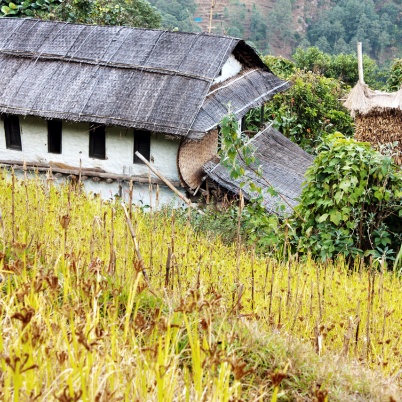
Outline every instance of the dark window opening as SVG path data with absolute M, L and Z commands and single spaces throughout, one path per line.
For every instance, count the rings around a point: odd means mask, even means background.
M 90 124 L 89 139 L 89 156 L 94 158 L 101 159 L 106 159 L 106 143 L 105 126 L 97 124 Z
M 139 157 L 135 154 L 135 152 L 139 152 L 143 157 L 149 161 L 150 159 L 150 140 L 151 136 L 149 131 L 141 130 L 135 130 L 134 135 L 134 163 L 143 163 Z
M 62 152 L 62 121 L 60 120 L 49 120 L 47 121 L 48 133 L 48 152 L 50 153 L 61 154 Z
M 18 116 L 13 116 L 9 115 L 4 117 L 4 125 L 6 141 L 6 147 L 9 149 L 22 150 L 21 135 L 19 120 Z
M 241 120 L 241 122 L 240 126 L 241 132 L 244 132 L 245 131 L 247 127 L 246 116 L 243 116 Z

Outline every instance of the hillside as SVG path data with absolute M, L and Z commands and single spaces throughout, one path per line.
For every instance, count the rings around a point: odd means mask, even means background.
M 245 18 L 242 23 L 245 29 L 244 38 L 248 39 L 253 36 L 251 25 L 253 5 L 263 19 L 275 11 L 276 0 L 245 0 L 241 1 L 221 0 L 196 0 L 197 5 L 197 9 L 195 17 L 202 20 L 197 25 L 205 32 L 209 32 L 211 27 L 211 32 L 220 33 L 226 33 L 232 25 L 230 12 L 235 13 L 236 9 L 243 4 L 246 11 Z M 317 6 L 317 0 L 312 1 L 304 0 L 296 0 L 292 6 L 291 25 L 293 31 L 302 37 L 306 34 L 307 25 L 306 18 L 310 15 L 316 14 Z M 270 44 L 270 48 L 272 54 L 288 57 L 292 54 L 292 46 L 285 42 L 279 38 L 274 38 L 275 40 Z
M 335 54 L 344 53 L 355 53 L 356 41 L 362 41 L 365 52 L 382 64 L 386 63 L 393 58 L 402 56 L 402 31 L 401 27 L 402 11 L 402 4 L 396 0 L 381 1 L 371 0 L 364 2 L 357 0 L 233 0 L 149 0 L 162 14 L 162 24 L 165 28 L 173 29 L 210 32 L 241 37 L 249 41 L 263 54 L 270 54 L 290 57 L 296 47 L 318 46 L 324 52 Z

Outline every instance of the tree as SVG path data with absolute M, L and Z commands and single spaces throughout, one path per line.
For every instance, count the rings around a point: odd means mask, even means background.
M 155 28 L 160 26 L 161 18 L 158 12 L 145 0 L 69 0 L 65 1 L 59 0 L 15 0 L 15 3 L 9 3 L 4 0 L 0 0 L 1 8 L 1 12 L 6 16 L 20 17 L 31 16 L 43 19 L 57 19 L 71 22 L 104 25 L 125 25 L 137 27 Z
M 300 69 L 308 71 L 312 71 L 318 74 L 321 74 L 328 78 L 340 79 L 343 83 L 352 86 L 358 81 L 358 62 L 356 54 L 342 54 L 332 55 L 324 52 L 315 47 L 311 47 L 306 49 L 298 48 L 293 56 L 296 66 Z M 378 88 L 383 86 L 383 82 L 379 79 L 378 67 L 376 62 L 365 54 L 363 58 L 365 80 L 371 87 Z
M 194 22 L 194 17 L 197 7 L 194 0 L 150 0 L 150 3 L 158 9 L 162 17 L 162 27 L 169 29 L 173 29 L 177 28 L 181 31 L 189 31 L 194 32 L 199 30 L 199 27 Z
M 357 41 L 363 42 L 365 51 L 380 60 L 386 55 L 385 50 L 389 48 L 393 43 L 397 43 L 401 39 L 400 22 L 400 15 L 401 7 L 391 2 L 376 1 L 370 0 L 363 1 L 359 0 L 340 0 L 334 7 L 325 9 L 308 27 L 307 33 L 310 43 L 324 51 L 333 54 L 339 52 L 339 42 L 341 45 L 341 52 L 350 53 L 354 51 Z

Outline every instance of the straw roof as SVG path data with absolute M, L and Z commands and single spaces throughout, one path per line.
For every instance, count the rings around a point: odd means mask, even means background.
M 0 22 L 0 113 L 35 116 L 131 127 L 167 133 L 183 137 L 200 138 L 210 129 L 216 126 L 227 112 L 226 105 L 232 103 L 238 116 L 242 117 L 251 107 L 261 105 L 274 94 L 287 88 L 289 84 L 274 76 L 265 66 L 253 50 L 242 40 L 230 37 L 121 27 L 77 25 L 69 23 L 28 19 L 2 18 Z M 245 67 L 234 80 L 213 87 L 213 81 L 232 52 Z
M 398 92 L 389 93 L 370 89 L 367 84 L 358 82 L 349 94 L 344 104 L 345 107 L 350 110 L 352 117 L 354 117 L 358 114 L 363 115 L 367 115 L 373 112 L 380 113 L 392 110 L 397 110 L 402 111 L 402 87 Z
M 241 182 L 251 181 L 263 190 L 263 195 L 264 199 L 263 204 L 268 211 L 282 216 L 291 214 L 292 208 L 298 204 L 298 198 L 301 194 L 302 186 L 306 169 L 312 164 L 314 158 L 284 136 L 279 132 L 270 126 L 258 134 L 251 140 L 251 144 L 254 150 L 257 163 L 251 166 L 255 170 L 260 166 L 262 169 L 262 178 L 257 175 L 240 160 L 239 161 L 246 171 L 245 176 L 238 179 L 232 179 L 228 170 L 213 159 L 204 165 L 204 170 L 210 178 L 220 185 L 233 193 L 238 194 L 241 189 L 245 198 L 249 200 L 254 195 L 247 184 L 241 187 Z M 267 191 L 270 187 L 269 183 L 286 200 L 286 204 L 280 196 L 273 196 Z M 280 205 L 284 205 L 285 210 L 280 210 Z

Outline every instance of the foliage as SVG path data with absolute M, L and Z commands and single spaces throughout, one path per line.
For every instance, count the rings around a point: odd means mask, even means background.
M 401 88 L 402 82 L 402 59 L 394 59 L 389 71 L 388 79 L 387 80 L 386 87 L 387 91 L 397 91 Z
M 160 27 L 161 18 L 157 11 L 145 0 L 69 0 L 65 1 L 57 0 L 16 0 L 15 3 L 9 3 L 4 0 L 0 0 L 2 15 L 20 17 L 31 16 L 44 19 L 56 19 L 71 22 L 104 25 L 125 25 L 137 27 L 152 28 Z
M 257 202 L 247 203 L 241 212 L 240 221 L 240 231 L 238 231 L 239 212 L 239 206 L 235 202 L 217 206 L 212 205 L 206 207 L 203 214 L 193 214 L 191 217 L 191 225 L 195 232 L 203 235 L 214 241 L 218 239 L 227 245 L 238 242 L 238 235 L 243 246 L 253 248 L 257 254 L 279 256 L 283 247 L 283 233 L 282 224 L 277 216 L 268 214 L 266 210 Z M 181 222 L 185 221 L 187 217 L 185 213 L 179 216 Z
M 292 7 L 292 0 L 277 0 L 275 3 L 272 11 L 269 15 L 269 26 L 271 27 L 272 33 L 269 39 L 282 42 L 286 45 L 295 45 L 294 37 L 292 29 L 293 24 Z
M 0 0 L 0 9 L 1 11 L 0 16 L 15 17 L 32 17 L 45 18 L 55 10 L 61 4 L 60 0 L 14 0 L 14 2 L 10 2 L 6 0 Z
M 296 52 L 292 56 L 295 62 L 296 67 L 300 69 L 320 74 L 328 78 L 332 78 L 337 79 L 348 85 L 353 86 L 358 80 L 358 62 L 356 54 L 339 54 L 333 55 L 323 52 L 316 47 L 311 47 L 306 49 L 301 48 L 297 48 Z M 364 76 L 365 82 L 372 87 L 377 88 L 381 87 L 383 84 L 379 74 L 379 70 L 376 62 L 366 55 L 363 56 Z
M 270 55 L 262 57 L 264 63 L 275 75 L 283 79 L 289 79 L 296 71 L 297 66 L 294 62 L 290 60 L 280 56 L 278 57 Z
M 313 152 L 320 141 L 327 135 L 336 131 L 343 131 L 348 137 L 353 134 L 352 120 L 349 113 L 342 105 L 340 99 L 346 94 L 339 81 L 309 72 L 297 71 L 292 79 L 293 86 L 285 92 L 275 95 L 271 101 L 266 104 L 266 120 L 273 119 L 276 127 L 286 136 L 309 152 Z
M 401 6 L 392 1 L 388 2 L 368 0 L 364 1 L 356 0 L 341 0 L 336 2 L 334 6 L 325 8 L 319 17 L 308 26 L 308 37 L 311 44 L 320 48 L 322 51 L 330 53 L 350 53 L 354 52 L 357 41 L 363 42 L 365 51 L 377 59 L 383 59 L 386 51 L 392 46 L 400 41 L 402 33 L 399 27 Z
M 264 177 L 261 177 L 261 173 L 258 160 L 254 157 L 254 149 L 248 138 L 240 133 L 236 117 L 230 112 L 224 117 L 220 123 L 221 144 L 221 164 L 227 168 L 230 174 L 233 179 L 243 179 L 241 186 L 247 190 L 251 197 L 246 207 L 238 211 L 242 215 L 235 222 L 239 220 L 241 235 L 245 243 L 254 247 L 259 252 L 268 253 L 272 247 L 277 246 L 280 238 L 281 225 L 277 216 L 268 214 L 263 204 L 264 196 L 279 196 L 276 191 Z M 245 173 L 245 168 L 249 169 L 257 176 L 266 181 L 265 190 L 258 186 Z M 233 206 L 228 210 L 233 214 Z
M 160 26 L 161 18 L 157 11 L 145 0 L 114 0 L 110 1 L 104 0 L 71 0 L 65 4 L 65 8 L 60 8 L 58 15 L 67 20 L 73 22 L 107 25 L 126 25 L 136 27 L 155 28 Z
M 293 241 L 299 252 L 310 253 L 324 260 L 335 257 L 339 254 L 353 258 L 371 255 L 391 260 L 399 249 L 402 239 L 402 176 L 399 168 L 393 164 L 392 159 L 372 149 L 368 143 L 359 143 L 352 139 L 348 139 L 338 133 L 327 138 L 319 148 L 318 153 L 313 165 L 306 173 L 306 184 L 302 192 L 300 205 L 296 209 L 303 219 L 295 219 L 293 223 Z
M 194 22 L 194 16 L 196 12 L 197 6 L 194 0 L 148 0 L 160 13 L 162 17 L 161 25 L 165 28 L 170 30 L 177 29 L 181 31 L 197 32 L 199 29 Z
M 246 143 L 248 137 L 243 136 L 240 130 L 237 118 L 230 112 L 225 116 L 220 123 L 221 147 L 221 164 L 229 169 L 231 178 L 236 179 L 244 175 L 245 171 L 239 160 L 238 155 L 244 163 L 248 166 L 255 162 L 255 158 L 253 155 L 253 149 L 251 145 Z

